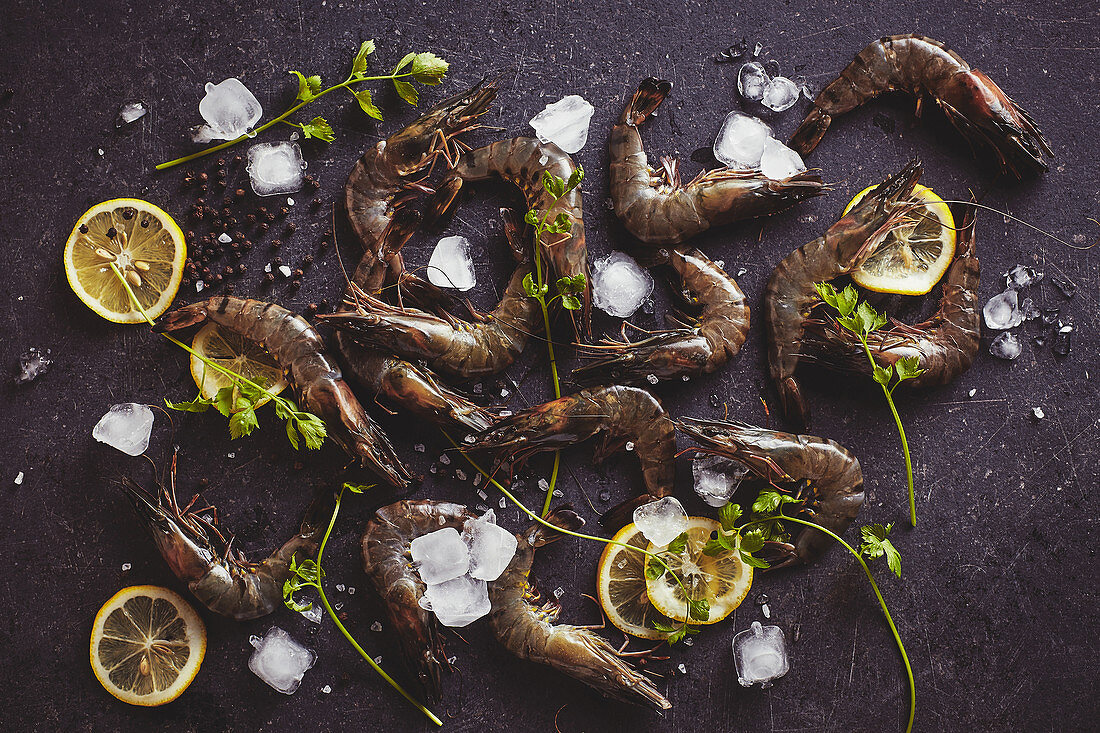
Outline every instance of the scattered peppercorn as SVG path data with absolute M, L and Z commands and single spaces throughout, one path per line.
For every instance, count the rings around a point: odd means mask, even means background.
M 265 274 L 263 279 L 266 284 L 270 284 L 274 282 L 274 274 L 269 272 Z
M 277 239 L 273 240 L 270 243 L 273 248 L 279 248 L 282 244 L 281 240 Z

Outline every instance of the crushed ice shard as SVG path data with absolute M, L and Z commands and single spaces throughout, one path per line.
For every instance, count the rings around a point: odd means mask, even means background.
M 1017 290 L 1010 288 L 1005 291 L 992 297 L 983 308 L 983 314 L 985 323 L 988 328 L 998 330 L 1006 330 L 1020 325 L 1024 319 L 1024 314 L 1019 307 Z
M 553 143 L 566 153 L 573 154 L 581 150 L 587 142 L 590 121 L 594 111 L 593 105 L 577 95 L 569 95 L 556 102 L 548 105 L 529 122 L 539 139 L 544 143 Z
M 152 410 L 146 405 L 135 403 L 115 404 L 100 420 L 93 429 L 92 434 L 97 441 L 105 443 L 131 456 L 141 455 L 148 448 L 154 417 Z
M 713 151 L 715 158 L 728 167 L 736 169 L 755 168 L 760 165 L 766 142 L 771 136 L 771 130 L 767 124 L 757 118 L 734 110 L 727 115 L 715 141 Z
M 1004 332 L 994 339 L 991 343 L 989 348 L 990 354 L 1001 359 L 1009 360 L 1013 360 L 1020 356 L 1022 352 L 1022 346 L 1016 335 L 1010 332 Z
M 739 94 L 744 98 L 751 101 L 761 101 L 765 93 L 765 89 L 769 81 L 769 77 L 762 64 L 753 61 L 743 65 L 739 70 L 737 84 Z

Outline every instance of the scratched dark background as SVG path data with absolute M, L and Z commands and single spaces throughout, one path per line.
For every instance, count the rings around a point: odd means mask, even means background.
M 1093 240 L 1100 173 L 1095 163 L 1099 19 L 1095 5 L 1070 2 L 896 3 L 880 11 L 865 3 L 490 2 L 479 4 L 309 2 L 57 3 L 2 0 L 0 15 L 0 191 L 0 239 L 5 245 L 1 361 L 7 437 L 0 445 L 3 582 L 1 717 L 10 729 L 188 730 L 311 729 L 427 730 L 430 725 L 369 670 L 327 619 L 319 628 L 289 611 L 242 625 L 204 613 L 210 640 L 202 670 L 181 699 L 157 710 L 129 707 L 105 694 L 88 668 L 88 633 L 96 609 L 122 586 L 155 582 L 186 592 L 154 551 L 113 482 L 123 473 L 151 482 L 151 466 L 93 441 L 89 431 L 113 402 L 188 398 L 193 388 L 182 353 L 144 328 L 107 324 L 81 305 L 65 283 L 60 252 L 74 221 L 90 204 L 120 195 L 148 198 L 184 221 L 195 192 L 181 189 L 182 169 L 154 173 L 154 164 L 194 150 L 186 137 L 205 83 L 237 75 L 258 95 L 268 118 L 286 108 L 295 94 L 289 68 L 341 79 L 360 40 L 378 39 L 373 68 L 386 69 L 408 50 L 434 50 L 453 63 L 445 85 L 422 94 L 428 104 L 492 72 L 504 73 L 500 98 L 473 142 L 530 132 L 526 122 L 547 103 L 577 92 L 596 105 L 588 144 L 576 157 L 585 168 L 586 233 L 593 256 L 631 244 L 608 208 L 606 139 L 629 91 L 645 75 L 668 77 L 677 87 L 644 136 L 650 154 L 676 154 L 693 176 L 726 113 L 737 106 L 734 64 L 716 64 L 715 53 L 742 38 L 820 89 L 871 39 L 887 33 L 920 32 L 942 40 L 997 81 L 1039 120 L 1056 153 L 1050 173 L 1025 184 L 999 181 L 985 162 L 976 161 L 934 108 L 917 123 L 908 97 L 885 98 L 840 120 L 810 160 L 836 187 L 831 194 L 764 222 L 747 222 L 707 233 L 696 244 L 736 273 L 755 308 L 773 266 L 791 250 L 821 233 L 853 193 L 919 155 L 927 166 L 923 182 L 956 199 L 977 190 L 984 201 L 1079 243 Z M 974 367 L 954 384 L 900 399 L 916 463 L 920 527 L 905 529 L 904 470 L 890 416 L 875 391 L 811 377 L 816 431 L 853 448 L 863 463 L 869 495 L 859 522 L 893 522 L 906 573 L 900 581 L 875 568 L 915 668 L 918 730 L 1093 730 L 1097 713 L 1095 522 L 1100 399 L 1095 384 L 1100 250 L 1075 251 L 987 212 L 978 222 L 982 303 L 1003 287 L 1002 273 L 1017 263 L 1032 264 L 1049 275 L 1030 297 L 1076 319 L 1072 354 L 1063 360 L 1029 342 L 1039 322 L 1023 326 L 1024 355 L 1010 363 L 989 356 L 987 333 Z M 853 558 L 834 549 L 816 566 L 758 577 L 747 602 L 732 617 L 651 667 L 675 707 L 664 716 L 612 703 L 554 671 L 510 658 L 480 621 L 447 642 L 458 663 L 438 709 L 452 730 L 623 730 L 870 731 L 902 728 L 908 705 L 903 667 L 870 589 Z M 343 459 L 333 448 L 307 457 L 292 454 L 269 415 L 254 438 L 231 443 L 219 416 L 158 415 L 149 456 L 161 467 L 178 442 L 181 492 L 190 496 L 201 478 L 242 547 L 260 557 L 290 535 L 313 490 L 338 486 Z M 342 280 L 335 251 L 317 249 L 331 209 L 359 152 L 416 115 L 382 85 L 375 84 L 387 121 L 368 121 L 346 96 L 330 95 L 307 110 L 333 121 L 337 142 L 303 146 L 325 206 L 293 208 L 298 231 L 279 252 L 292 267 L 308 253 L 319 253 L 300 293 L 259 286 L 271 236 L 249 253 L 236 293 L 269 298 L 295 309 L 339 295 Z M 382 613 L 358 564 L 358 536 L 371 510 L 394 496 L 381 490 L 348 502 L 326 560 L 330 589 L 362 644 L 405 682 L 392 634 L 368 631 Z M 675 415 L 720 416 L 711 395 L 739 419 L 764 422 L 761 397 L 774 402 L 762 362 L 762 322 L 756 317 L 746 348 L 721 374 L 658 390 Z M 729 639 L 762 614 L 755 600 L 762 591 L 791 643 L 791 672 L 767 692 L 736 684 Z M 566 451 L 561 489 L 588 519 L 639 489 L 633 458 L 619 454 L 594 471 L 589 446 Z M 479 267 L 478 303 L 491 304 L 507 273 L 495 208 L 518 199 L 505 187 L 485 186 L 449 228 L 473 240 Z M 250 637 L 276 623 L 318 651 L 320 659 L 292 698 L 273 691 L 247 670 Z M 563 619 L 591 623 L 596 544 L 564 541 L 541 552 L 534 569 L 544 589 L 565 588 Z M 425 482 L 413 495 L 482 503 L 451 466 L 428 472 L 446 445 L 434 432 L 373 410 Z M 535 343 L 509 373 L 521 386 L 506 401 L 514 408 L 546 398 L 544 354 Z M 51 349 L 57 365 L 36 383 L 14 388 L 9 377 L 21 352 L 30 345 Z M 137 98 L 151 113 L 122 131 L 113 124 L 120 103 Z M 768 119 L 783 137 L 795 128 L 807 104 Z M 680 497 L 696 513 L 688 459 L 679 464 Z M 422 266 L 438 233 L 410 243 L 407 260 Z M 1076 282 L 1079 292 L 1069 301 L 1050 283 L 1050 274 Z M 653 327 L 668 301 L 659 283 L 657 315 L 638 314 L 638 325 Z M 348 263 L 359 253 L 343 224 L 337 230 Z M 521 527 L 516 509 L 499 510 L 506 527 Z M 493 379 L 482 386 L 486 401 L 508 383 Z M 264 133 L 262 140 L 287 139 L 286 127 Z M 597 330 L 613 330 L 618 322 L 600 315 Z M 534 461 L 528 487 L 549 462 Z M 333 590 L 337 582 L 358 588 L 355 596 Z M 918 310 L 893 300 L 892 313 Z M 197 298 L 185 287 L 177 303 Z

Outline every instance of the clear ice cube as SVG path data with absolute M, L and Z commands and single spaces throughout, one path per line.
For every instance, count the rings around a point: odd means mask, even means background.
M 692 460 L 692 471 L 694 479 L 694 490 L 704 502 L 713 507 L 720 507 L 726 504 L 748 472 L 747 468 L 740 462 L 714 455 L 709 456 L 702 455 Z
M 797 85 L 787 77 L 777 76 L 768 81 L 763 91 L 761 102 L 770 109 L 776 112 L 782 112 L 793 106 L 798 99 L 800 91 Z
M 569 95 L 556 102 L 548 105 L 532 119 L 529 123 L 542 143 L 553 143 L 566 153 L 573 154 L 582 149 L 587 141 L 590 121 L 594 111 L 593 106 L 578 95 Z
M 1020 325 L 1024 319 L 1024 314 L 1019 307 L 1017 290 L 1010 288 L 1005 291 L 992 297 L 986 304 L 983 310 L 984 321 L 988 328 L 998 330 L 1006 330 Z
M 771 130 L 767 124 L 756 118 L 738 111 L 733 111 L 727 115 L 715 141 L 713 151 L 715 158 L 728 167 L 737 169 L 758 167 L 763 153 L 766 141 L 771 137 Z
M 256 647 L 248 662 L 249 669 L 277 691 L 286 694 L 293 694 L 298 688 L 305 672 L 315 664 L 317 657 L 315 652 L 298 643 L 283 629 L 273 626 L 262 638 L 254 637 L 249 640 Z
M 48 348 L 45 352 L 35 347 L 29 347 L 19 358 L 19 368 L 14 380 L 15 384 L 26 384 L 45 374 L 53 364 L 52 359 L 48 356 L 51 352 Z
M 745 64 L 739 69 L 737 84 L 739 94 L 744 98 L 751 101 L 761 101 L 764 95 L 766 87 L 770 79 L 762 64 L 753 61 Z
M 131 456 L 141 455 L 149 446 L 151 431 L 155 415 L 147 405 L 135 403 L 115 404 L 99 421 L 93 429 L 92 436 L 98 441 L 109 445 Z
M 444 582 L 466 574 L 470 564 L 470 554 L 466 544 L 457 530 L 451 526 L 426 534 L 412 540 L 410 550 L 413 562 L 417 565 L 422 580 L 429 585 Z
M 733 637 L 732 645 L 738 681 L 743 686 L 748 687 L 758 683 L 764 688 L 770 687 L 774 680 L 786 674 L 789 668 L 784 632 L 777 626 L 762 626 L 758 621 L 754 621 L 748 630 L 740 632 Z
M 514 557 L 518 544 L 516 535 L 497 525 L 494 510 L 489 510 L 481 518 L 467 521 L 464 526 L 462 536 L 469 549 L 469 574 L 472 578 L 488 581 L 496 580 L 504 571 Z
M 261 143 L 251 146 L 248 151 L 248 162 L 246 167 L 253 191 L 259 196 L 269 196 L 293 193 L 301 189 L 304 182 L 304 174 L 307 164 L 303 158 L 300 146 L 296 143 L 283 141 L 268 143 Z
M 776 180 L 783 180 L 806 170 L 806 166 L 798 153 L 776 139 L 769 137 L 765 141 L 759 165 L 764 176 Z
M 632 258 L 624 253 L 616 251 L 604 258 L 593 263 L 592 290 L 593 301 L 596 306 L 610 315 L 621 318 L 627 318 L 634 314 L 653 291 L 654 283 L 652 276 Z
M 433 250 L 429 260 L 427 272 L 428 280 L 438 287 L 453 288 L 463 292 L 472 289 L 476 283 L 476 276 L 471 255 L 470 242 L 463 236 L 450 236 L 441 239 Z
M 664 547 L 688 528 L 688 520 L 686 512 L 678 500 L 669 496 L 642 505 L 636 508 L 633 513 L 633 519 L 636 526 L 650 542 L 659 547 Z
M 1006 286 L 1017 290 L 1034 285 L 1041 281 L 1045 274 L 1031 267 L 1018 264 L 1005 274 Z
M 1016 335 L 1010 332 L 1004 332 L 995 338 L 991 343 L 989 349 L 990 354 L 998 358 L 1008 360 L 1013 360 L 1019 357 L 1022 352 L 1022 346 Z
M 262 116 L 262 107 L 254 95 L 237 78 L 229 78 L 218 84 L 207 83 L 205 87 L 206 94 L 199 104 L 199 111 L 206 124 L 192 128 L 192 139 L 196 142 L 203 143 L 215 140 L 233 140 L 249 132 Z
M 144 103 L 140 101 L 135 100 L 126 102 L 120 106 L 116 119 L 116 128 L 120 128 L 139 119 L 147 114 L 148 110 Z
M 323 607 L 318 602 L 314 601 L 309 609 L 300 612 L 303 617 L 315 624 L 319 624 L 322 622 L 324 611 Z
M 1039 308 L 1030 297 L 1026 297 L 1020 305 L 1020 310 L 1024 319 L 1027 320 L 1033 320 L 1041 316 L 1041 312 Z
M 463 575 L 441 583 L 428 585 L 425 594 L 425 598 L 441 624 L 450 627 L 463 627 L 488 614 L 491 608 L 486 581 L 472 578 L 468 575 Z

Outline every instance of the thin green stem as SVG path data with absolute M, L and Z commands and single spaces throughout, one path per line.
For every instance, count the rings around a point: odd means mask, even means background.
M 905 432 L 900 417 L 893 400 L 891 391 L 884 383 L 880 385 L 894 418 L 900 438 L 906 467 L 910 521 L 912 527 L 916 527 L 917 522 L 916 515 L 914 479 L 911 456 Z M 870 350 L 866 335 L 861 335 L 860 340 L 873 369 L 877 365 Z
M 551 373 L 555 399 L 559 399 L 561 395 L 560 381 L 550 326 L 548 306 L 542 291 L 545 286 L 542 264 L 540 243 L 539 243 L 549 212 L 558 201 L 557 197 L 546 209 L 536 229 L 534 250 L 537 284 L 540 294 L 537 299 L 539 303 L 542 315 L 550 363 Z M 542 511 L 543 518 L 549 513 L 559 471 L 560 461 L 560 451 L 555 450 L 551 478 L 548 485 Z

